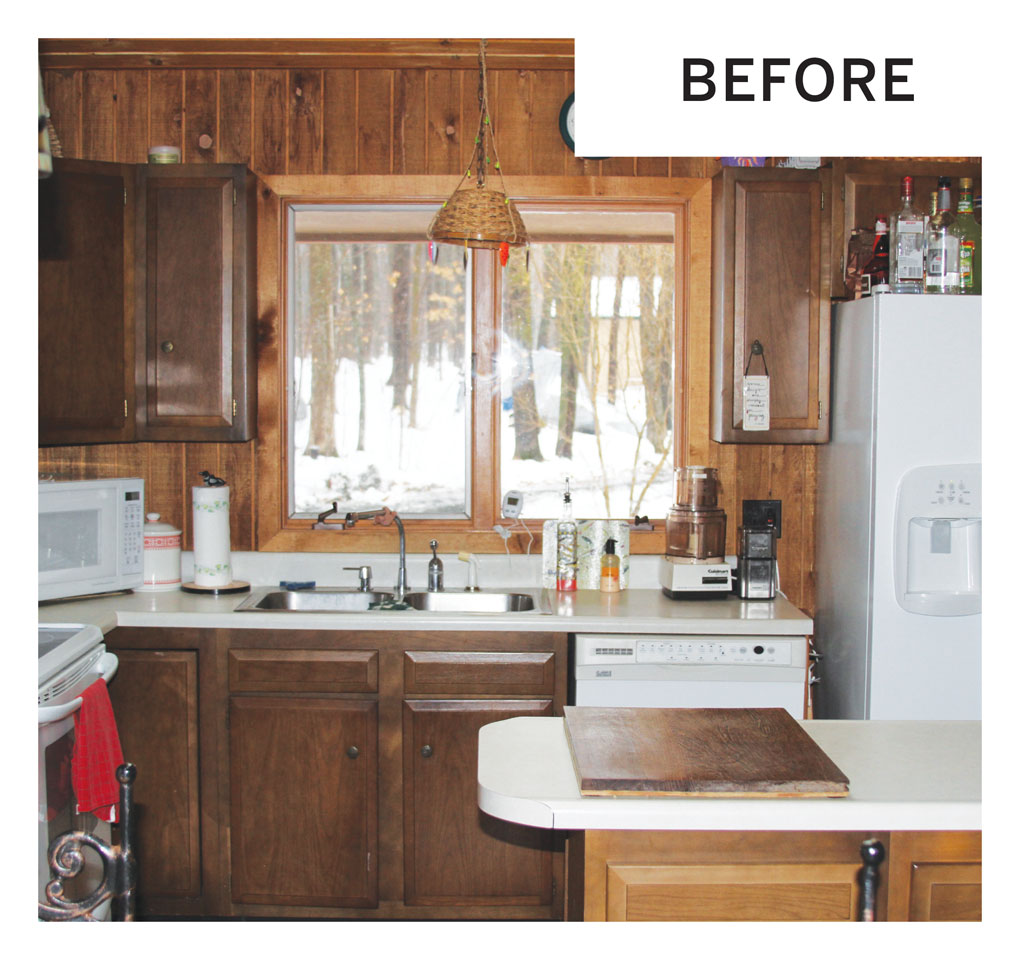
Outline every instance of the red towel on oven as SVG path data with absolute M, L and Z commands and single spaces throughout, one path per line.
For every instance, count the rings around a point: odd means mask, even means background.
M 90 812 L 100 819 L 112 822 L 118 821 L 119 784 L 116 778 L 116 768 L 124 762 L 114 715 L 105 680 L 100 677 L 82 693 L 82 705 L 74 715 L 75 731 L 75 743 L 72 756 L 72 784 L 77 801 L 76 813 Z

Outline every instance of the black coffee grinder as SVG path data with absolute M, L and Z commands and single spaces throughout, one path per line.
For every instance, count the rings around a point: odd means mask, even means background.
M 774 599 L 778 587 L 777 542 L 781 533 L 781 500 L 744 500 L 742 506 L 742 525 L 738 531 L 738 594 L 743 599 Z

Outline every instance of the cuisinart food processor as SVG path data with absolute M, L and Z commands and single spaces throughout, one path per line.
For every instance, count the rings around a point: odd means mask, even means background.
M 731 588 L 731 570 L 725 556 L 726 518 L 725 511 L 718 507 L 718 477 L 716 468 L 694 465 L 677 468 L 677 502 L 668 512 L 666 523 L 666 554 L 660 559 L 659 570 L 663 593 L 673 599 L 729 594 Z

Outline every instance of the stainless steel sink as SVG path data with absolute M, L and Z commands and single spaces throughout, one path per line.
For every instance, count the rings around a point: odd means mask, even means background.
M 413 592 L 405 595 L 405 600 L 414 610 L 454 613 L 499 613 L 531 611 L 535 609 L 535 600 L 530 594 L 513 592 L 471 592 L 449 591 L 447 592 Z
M 284 611 L 307 612 L 354 612 L 367 611 L 372 603 L 392 599 L 393 593 L 339 588 L 317 588 L 301 590 L 290 590 L 273 587 L 255 589 L 235 610 L 239 612 L 264 611 L 279 612 Z

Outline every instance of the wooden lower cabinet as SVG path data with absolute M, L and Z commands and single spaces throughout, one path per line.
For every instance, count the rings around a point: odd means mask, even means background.
M 136 857 L 138 864 L 137 906 L 139 912 L 190 912 L 200 908 L 203 885 L 199 791 L 199 741 L 198 652 L 194 650 L 116 650 L 120 668 L 108 687 L 125 760 L 135 764 L 137 775 L 134 791 L 136 814 Z
M 856 921 L 859 916 L 860 846 L 865 839 L 878 838 L 888 854 L 879 872 L 876 920 L 981 920 L 980 832 L 899 832 L 887 833 L 799 831 L 611 831 L 573 833 L 568 842 L 568 920 L 600 921 Z
M 230 700 L 231 892 L 234 902 L 262 904 L 373 907 L 377 904 L 377 705 L 375 701 L 296 697 L 233 696 Z
M 533 700 L 421 700 L 404 702 L 404 900 L 412 905 L 516 905 L 552 908 L 554 897 L 553 872 L 554 832 L 524 827 L 494 818 L 479 810 L 477 802 L 478 729 L 486 724 L 519 716 L 552 716 L 554 703 L 549 699 Z

